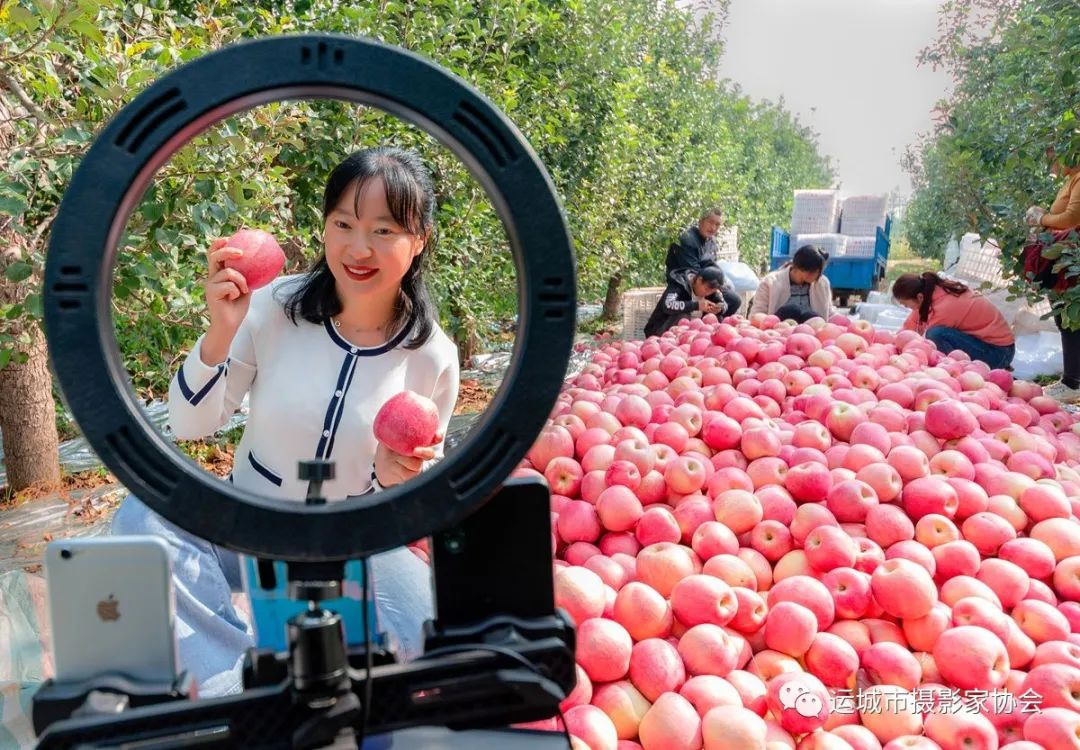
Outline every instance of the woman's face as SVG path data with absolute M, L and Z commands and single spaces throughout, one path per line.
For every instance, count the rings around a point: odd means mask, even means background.
M 327 262 L 341 296 L 368 295 L 396 295 L 402 279 L 416 256 L 423 250 L 425 238 L 409 232 L 395 221 L 389 211 L 383 179 L 376 176 L 365 184 L 355 205 L 355 185 L 345 190 L 338 204 L 326 218 L 323 237 Z
M 814 284 L 820 277 L 821 271 L 808 271 L 792 266 L 790 270 L 790 277 L 793 282 L 797 284 Z

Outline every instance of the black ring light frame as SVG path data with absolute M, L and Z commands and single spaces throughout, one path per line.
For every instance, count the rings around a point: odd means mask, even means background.
M 341 35 L 303 34 L 247 41 L 208 54 L 165 75 L 121 110 L 96 139 L 74 175 L 53 226 L 45 271 L 44 314 L 50 353 L 68 404 L 82 431 L 106 466 L 141 500 L 170 521 L 200 537 L 241 552 L 280 560 L 325 561 L 370 555 L 427 536 L 459 522 L 482 505 L 519 462 L 543 426 L 561 386 L 573 341 L 576 309 L 575 263 L 569 230 L 551 180 L 525 139 L 504 115 L 467 83 L 415 54 L 366 39 Z M 485 189 L 504 224 L 516 266 L 520 316 L 512 362 L 491 406 L 460 447 L 409 483 L 359 498 L 314 507 L 246 492 L 197 468 L 143 418 L 121 362 L 110 309 L 112 271 L 123 226 L 159 167 L 191 138 L 228 116 L 275 100 L 331 98 L 378 107 L 427 131 L 459 157 Z

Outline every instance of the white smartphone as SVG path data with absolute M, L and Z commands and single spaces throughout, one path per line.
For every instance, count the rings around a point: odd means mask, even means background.
M 175 601 L 168 548 L 163 540 L 153 536 L 124 536 L 54 541 L 46 547 L 45 562 L 56 682 L 79 682 L 107 672 L 120 673 L 134 680 L 158 683 L 172 683 L 177 676 L 178 660 L 175 632 Z

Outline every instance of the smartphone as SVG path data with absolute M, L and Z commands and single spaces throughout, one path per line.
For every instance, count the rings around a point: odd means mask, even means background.
M 177 677 L 178 653 L 175 632 L 175 601 L 168 548 L 162 539 L 152 536 L 125 536 L 55 541 L 46 545 L 45 565 L 56 682 L 80 682 L 108 672 L 120 673 L 136 681 L 172 684 Z
M 287 565 L 281 561 L 260 560 L 241 554 L 241 566 L 245 592 L 249 595 L 257 647 L 282 652 L 288 650 L 287 623 L 294 616 L 308 609 L 308 603 L 289 598 L 287 588 Z M 386 647 L 386 640 L 380 636 L 376 616 L 374 589 L 368 585 L 366 601 L 363 596 L 363 567 L 359 561 L 353 560 L 345 562 L 342 597 L 321 602 L 320 606 L 341 615 L 347 648 L 361 648 L 365 647 L 364 628 L 364 610 L 367 609 L 368 638 L 374 647 Z

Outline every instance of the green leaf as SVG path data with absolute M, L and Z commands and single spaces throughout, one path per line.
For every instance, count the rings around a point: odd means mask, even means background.
M 29 31 L 36 29 L 39 25 L 36 16 L 29 9 L 16 5 L 6 11 L 6 23 L 9 24 L 12 30 L 20 28 Z
M 6 279 L 11 282 L 17 283 L 23 281 L 31 276 L 33 272 L 33 267 L 29 264 L 23 261 L 15 261 L 7 267 L 4 274 Z
M 84 36 L 99 44 L 104 44 L 105 40 L 100 30 L 92 23 L 85 19 L 76 19 L 71 22 L 70 26 Z
M 3 369 L 11 361 L 13 350 L 5 348 L 0 350 L 0 369 Z
M 43 312 L 41 294 L 29 294 L 24 301 L 24 308 L 30 315 L 36 318 L 40 318 Z
M 0 214 L 5 214 L 16 217 L 21 216 L 27 209 L 27 204 L 21 197 L 8 193 L 5 194 L 0 194 Z
M 139 86 L 145 82 L 154 79 L 158 74 L 158 72 L 149 68 L 144 68 L 133 71 L 127 78 L 127 85 L 133 87 Z
M 1071 70 L 1062 71 L 1061 78 L 1061 84 L 1066 87 L 1072 87 L 1076 82 L 1077 78 L 1075 72 Z

